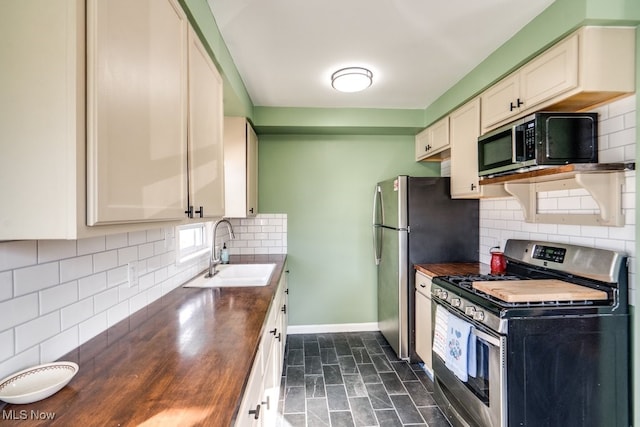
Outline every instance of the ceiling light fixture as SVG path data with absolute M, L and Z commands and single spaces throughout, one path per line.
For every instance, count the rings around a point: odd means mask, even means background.
M 346 68 L 343 68 L 333 73 L 331 77 L 332 87 L 337 90 L 343 92 L 356 92 L 361 91 L 369 87 L 372 83 L 373 73 L 368 69 L 360 67 L 350 67 Z

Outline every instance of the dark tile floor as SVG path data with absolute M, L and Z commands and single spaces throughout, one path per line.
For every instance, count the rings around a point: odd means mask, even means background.
M 420 367 L 398 359 L 380 332 L 348 333 L 289 335 L 287 341 L 286 354 L 282 380 L 279 421 L 283 427 L 328 426 L 336 427 L 349 426 L 403 426 L 450 427 L 448 423 L 437 407 L 432 396 L 433 383 Z

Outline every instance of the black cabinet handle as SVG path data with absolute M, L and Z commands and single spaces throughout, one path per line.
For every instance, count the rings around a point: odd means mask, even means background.
M 285 303 L 281 309 L 282 312 L 286 314 L 286 305 Z
M 512 111 L 517 108 L 518 108 L 523 105 L 523 101 L 519 98 L 517 98 L 515 106 L 513 102 L 510 102 L 510 111 Z
M 270 396 L 267 396 L 266 401 L 261 402 L 262 405 L 266 405 L 267 410 L 271 409 L 270 408 Z
M 260 405 L 256 405 L 256 409 L 254 410 L 250 410 L 247 412 L 251 415 L 254 415 L 254 419 L 256 420 L 260 418 L 259 417 L 261 405 L 259 404 Z
M 281 341 L 281 333 L 278 333 L 279 334 L 275 337 L 280 343 Z
M 195 214 L 199 214 L 199 217 L 202 218 L 203 216 L 204 211 L 203 210 L 203 206 L 200 206 L 199 209 L 194 212 Z
M 476 185 L 472 183 L 470 189 L 471 187 L 472 192 L 474 189 L 475 191 Z
M 254 213 L 254 208 L 250 208 L 249 211 L 250 213 Z
M 277 331 L 277 328 L 273 328 L 275 329 L 269 331 L 271 334 L 276 335 Z
M 183 212 L 189 217 L 187 218 L 193 218 L 193 206 L 189 206 L 187 211 Z

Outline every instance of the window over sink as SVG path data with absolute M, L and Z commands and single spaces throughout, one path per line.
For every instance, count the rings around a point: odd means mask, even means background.
M 210 232 L 211 222 L 190 224 L 176 227 L 176 261 L 178 265 L 210 252 Z

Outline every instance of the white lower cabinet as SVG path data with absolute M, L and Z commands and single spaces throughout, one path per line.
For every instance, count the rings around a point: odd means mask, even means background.
M 431 291 L 431 277 L 420 272 L 416 272 L 415 289 L 415 334 L 416 352 L 423 361 L 427 369 L 433 373 L 432 362 L 432 327 L 431 304 L 430 289 Z
M 287 315 L 287 270 L 285 265 L 271 308 L 267 316 L 261 340 L 245 390 L 235 424 L 235 427 L 275 426 L 278 415 L 278 404 L 280 383 L 284 359 L 284 349 L 286 341 Z

